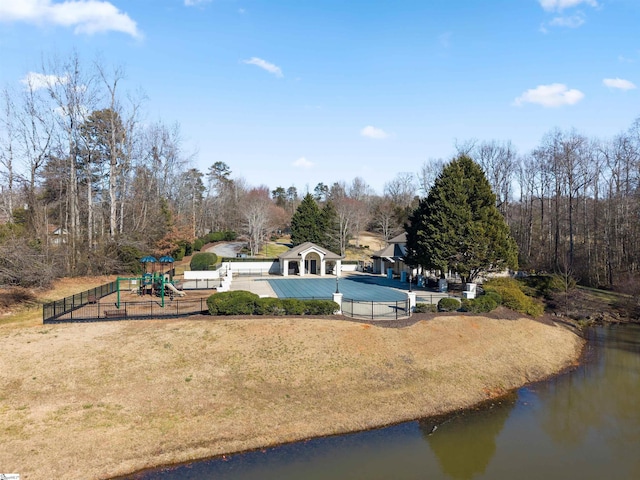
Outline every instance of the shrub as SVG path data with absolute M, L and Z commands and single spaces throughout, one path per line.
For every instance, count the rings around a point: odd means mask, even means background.
M 199 238 L 195 240 L 193 244 L 193 251 L 199 252 L 201 250 L 205 243 L 201 238 Z
M 171 252 L 171 254 L 177 262 L 183 259 L 185 255 L 185 245 L 181 243 Z
M 231 291 L 212 294 L 207 300 L 207 304 L 210 315 L 251 315 L 255 312 L 257 301 L 261 298 L 257 295 L 246 291 Z
M 136 245 L 117 245 L 117 257 L 122 263 L 125 270 L 135 274 L 142 274 L 143 266 L 138 260 L 144 256 L 144 254 Z
M 190 265 L 191 270 L 196 271 L 204 271 L 209 270 L 211 266 L 217 264 L 218 258 L 216 254 L 209 252 L 200 252 L 193 255 L 191 260 Z
M 520 283 L 514 279 L 506 278 L 492 279 L 484 284 L 485 291 L 490 292 L 495 292 L 500 295 L 504 306 L 513 310 L 533 316 L 541 316 L 544 312 L 544 307 L 542 303 L 531 297 L 529 297 L 524 293 Z
M 553 294 L 573 289 L 576 285 L 576 281 L 571 276 L 566 277 L 562 275 L 554 274 L 552 275 L 534 275 L 524 278 L 522 282 L 529 288 L 522 289 L 527 295 L 534 296 L 532 295 L 542 296 L 548 299 L 552 298 Z
M 193 245 L 189 242 L 185 241 L 183 244 L 184 248 L 184 256 L 189 256 L 193 254 Z
M 460 301 L 454 298 L 441 298 L 437 305 L 438 312 L 450 312 L 457 311 L 461 305 Z
M 221 232 L 212 232 L 208 234 L 201 238 L 204 243 L 213 243 L 223 241 L 232 241 L 237 238 L 237 234 L 232 231 L 223 231 Z
M 260 298 L 256 301 L 255 308 L 255 315 L 267 315 L 280 316 L 287 314 L 282 304 L 282 301 L 278 298 Z
M 340 308 L 338 304 L 331 300 L 306 300 L 302 302 L 304 303 L 305 309 L 304 314 L 309 315 L 333 315 Z
M 422 303 L 416 303 L 416 305 L 414 309 L 414 313 L 434 313 L 438 310 L 437 309 L 436 305 L 432 304 Z
M 298 299 L 293 298 L 281 299 L 282 306 L 285 310 L 285 315 L 303 315 L 305 312 L 305 306 L 304 302 Z
M 494 291 L 485 291 L 485 292 L 482 296 L 493 299 L 497 305 L 498 306 L 502 304 L 502 298 L 500 294 L 498 292 Z
M 208 297 L 207 302 L 208 310 L 210 315 L 273 315 L 277 316 L 284 315 L 332 315 L 339 309 L 339 305 L 330 300 L 309 300 L 266 298 L 261 298 L 257 295 L 246 291 L 231 291 L 218 293 Z
M 496 295 L 493 291 L 491 295 L 482 295 L 474 299 L 463 299 L 461 303 L 461 307 L 462 311 L 474 313 L 486 313 L 491 311 L 495 309 L 499 304 L 496 300 Z

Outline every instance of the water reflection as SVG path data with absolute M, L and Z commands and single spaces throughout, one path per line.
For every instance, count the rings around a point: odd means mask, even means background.
M 365 479 L 447 479 L 451 480 L 508 479 L 625 479 L 640 479 L 640 457 L 637 453 L 640 436 L 640 326 L 593 329 L 591 341 L 592 354 L 588 363 L 573 372 L 519 391 L 510 397 L 484 408 L 449 417 L 407 423 L 379 430 L 337 437 L 312 440 L 268 450 L 229 457 L 226 461 L 212 460 L 132 477 L 145 480 L 194 479 L 264 480 Z
M 615 461 L 616 469 L 622 476 L 618 478 L 640 478 L 640 461 L 637 457 L 637 446 L 640 438 L 640 330 L 637 326 L 616 326 L 592 330 L 591 344 L 594 358 L 574 373 L 542 384 L 535 389 L 543 408 L 535 409 L 540 425 L 555 444 L 568 450 L 580 449 L 585 453 L 600 457 L 606 456 Z
M 469 480 L 480 474 L 484 473 L 496 451 L 496 440 L 512 410 L 516 403 L 517 395 L 513 393 L 503 399 L 483 405 L 476 409 L 453 416 L 419 421 L 419 426 L 424 438 L 437 458 L 443 473 L 452 479 L 461 480 Z

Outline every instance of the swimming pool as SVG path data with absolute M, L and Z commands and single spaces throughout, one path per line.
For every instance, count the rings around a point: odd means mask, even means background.
M 300 278 L 280 279 L 268 279 L 269 284 L 279 298 L 332 298 L 332 294 L 336 292 L 336 278 Z M 407 298 L 406 292 L 397 290 L 358 278 L 353 279 L 347 278 L 339 278 L 338 287 L 345 299 L 386 302 L 391 301 L 401 301 Z

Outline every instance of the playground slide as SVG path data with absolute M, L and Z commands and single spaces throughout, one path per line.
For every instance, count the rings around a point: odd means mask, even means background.
M 170 283 L 166 283 L 165 286 L 181 297 L 186 296 L 186 293 L 177 289 L 175 286 Z

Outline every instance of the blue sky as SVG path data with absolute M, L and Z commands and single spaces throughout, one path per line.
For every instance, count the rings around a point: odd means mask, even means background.
M 17 87 L 28 72 L 38 72 L 42 56 L 69 54 L 74 48 L 87 63 L 100 54 L 108 64 L 125 66 L 128 91 L 140 88 L 146 93 L 146 121 L 180 122 L 186 152 L 197 152 L 193 165 L 203 171 L 216 161 L 228 163 L 235 177 L 243 177 L 251 185 L 296 186 L 301 193 L 321 182 L 327 184 L 360 176 L 380 194 L 384 184 L 400 172 L 417 172 L 425 160 L 452 157 L 455 142 L 469 139 L 511 141 L 522 155 L 530 152 L 552 128 L 572 129 L 591 137 L 608 138 L 628 128 L 640 114 L 640 32 L 640 3 L 636 0 L 428 0 L 417 1 L 303 0 L 0 0 L 0 84 Z

